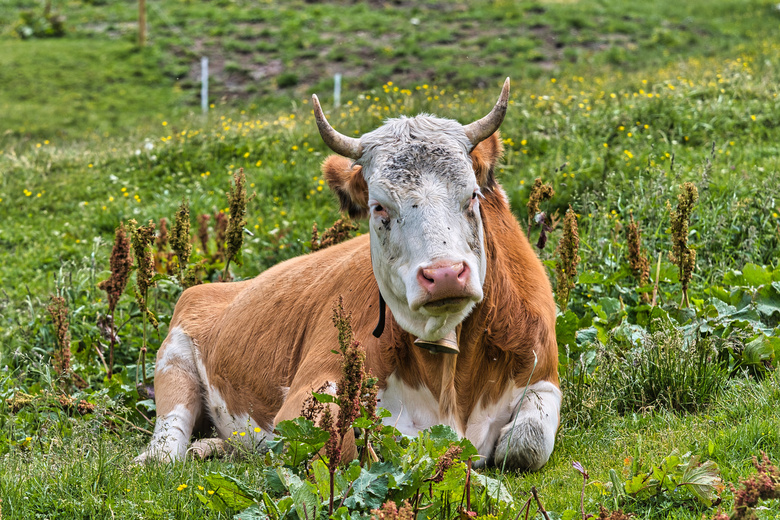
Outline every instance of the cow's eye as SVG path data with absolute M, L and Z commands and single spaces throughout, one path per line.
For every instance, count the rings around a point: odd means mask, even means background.
M 378 204 L 374 206 L 374 211 L 377 212 L 381 212 L 385 211 L 384 207 L 382 205 Z
M 478 197 L 482 195 L 481 194 L 478 188 L 473 191 L 472 196 L 468 203 L 464 209 L 468 211 L 473 211 L 475 207 L 475 206 L 479 204 Z

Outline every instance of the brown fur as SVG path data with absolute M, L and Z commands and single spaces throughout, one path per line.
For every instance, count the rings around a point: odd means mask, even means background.
M 339 295 L 343 296 L 345 309 L 353 313 L 354 335 L 367 350 L 367 366 L 379 379 L 381 389 L 393 372 L 409 386 L 427 386 L 434 396 L 440 396 L 440 410 L 453 410 L 464 432 L 469 416 L 481 400 L 485 405 L 497 401 L 510 382 L 523 387 L 529 379 L 535 351 L 539 361 L 530 383 L 545 380 L 558 384 L 554 302 L 551 287 L 543 267 L 512 214 L 501 189 L 490 189 L 481 204 L 488 267 L 483 299 L 459 327 L 460 355 L 432 354 L 413 345 L 414 337 L 400 328 L 389 311 L 384 334 L 378 340 L 371 333 L 377 322 L 379 294 L 371 266 L 368 235 L 277 265 L 251 280 L 234 283 L 201 285 L 186 290 L 177 305 L 170 327 L 180 326 L 195 341 L 211 385 L 219 390 L 232 414 L 249 413 L 258 424 L 270 429 L 279 421 L 299 417 L 303 401 L 324 382 L 340 379 L 340 358 L 332 352 L 337 344 L 337 332 L 331 321 L 332 308 Z M 336 193 L 349 193 L 350 206 L 361 208 L 365 200 L 359 167 L 350 168 L 347 159 L 329 157 L 322 169 Z M 198 407 L 199 396 L 192 381 L 162 377 L 156 381 L 159 414 L 166 412 L 174 401 Z M 480 181 L 498 187 L 492 177 L 493 168 L 501 153 L 501 142 L 496 134 L 471 152 Z
M 368 214 L 368 187 L 362 172 L 362 166 L 354 165 L 350 160 L 340 156 L 332 155 L 325 160 L 322 166 L 322 173 L 330 188 L 339 198 L 341 212 L 347 212 L 352 219 L 364 219 Z
M 496 182 L 494 176 L 494 168 L 498 158 L 502 156 L 504 151 L 499 132 L 496 132 L 483 141 L 471 152 L 472 162 L 478 184 L 485 193 L 491 191 L 496 187 Z

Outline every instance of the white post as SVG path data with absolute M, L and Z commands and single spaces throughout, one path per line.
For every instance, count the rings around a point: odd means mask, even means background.
M 205 115 L 208 111 L 208 57 L 203 56 L 201 60 L 201 65 L 202 69 L 201 78 L 202 82 L 201 91 L 201 103 L 202 111 Z
M 334 108 L 338 108 L 341 103 L 341 82 L 342 76 L 340 73 L 336 73 L 334 77 Z

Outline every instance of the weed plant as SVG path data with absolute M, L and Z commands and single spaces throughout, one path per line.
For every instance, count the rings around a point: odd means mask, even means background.
M 714 348 L 711 340 L 697 336 L 687 338 L 676 327 L 659 323 L 653 332 L 646 334 L 632 349 L 621 352 L 620 345 L 613 345 L 614 358 L 604 368 L 608 374 L 605 383 L 614 395 L 612 403 L 618 413 L 641 412 L 660 407 L 675 411 L 695 412 L 704 409 L 717 399 L 726 383 L 728 372 L 717 360 L 718 351 Z

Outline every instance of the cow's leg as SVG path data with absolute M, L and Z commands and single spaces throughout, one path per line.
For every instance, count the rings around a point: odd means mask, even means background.
M 541 381 L 530 385 L 515 420 L 514 415 L 502 429 L 493 457 L 493 464 L 501 468 L 506 457 L 506 466 L 510 468 L 534 471 L 544 466 L 552 453 L 559 421 L 562 394 L 557 386 L 548 381 Z
M 224 439 L 216 438 L 210 438 L 208 439 L 201 439 L 196 441 L 191 444 L 188 450 L 191 453 L 196 457 L 201 459 L 205 459 L 213 456 L 220 457 L 224 455 L 227 451 Z
M 192 340 L 179 326 L 171 330 L 158 353 L 155 371 L 155 394 L 157 413 L 157 418 L 152 439 L 148 448 L 136 458 L 136 462 L 142 463 L 151 460 L 167 462 L 183 459 L 186 454 L 193 428 L 203 415 L 202 388 L 197 366 L 198 355 Z

